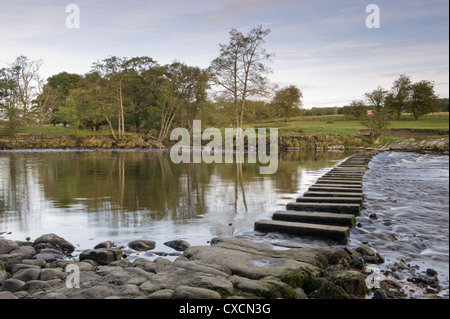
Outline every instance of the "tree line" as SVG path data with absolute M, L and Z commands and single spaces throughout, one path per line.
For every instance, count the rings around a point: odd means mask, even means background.
M 286 120 L 302 115 L 303 92 L 294 85 L 279 88 L 269 82 L 267 75 L 273 71 L 267 66 L 274 54 L 266 51 L 264 47 L 266 37 L 270 34 L 270 30 L 258 26 L 246 34 L 234 29 L 230 31 L 229 43 L 220 45 L 219 56 L 212 61 L 209 67 L 204 69 L 177 61 L 163 66 L 148 56 L 127 58 L 112 56 L 93 63 L 90 71 L 84 75 L 64 72 L 42 79 L 38 73 L 42 65 L 42 60 L 31 60 L 24 56 L 19 57 L 7 67 L 0 69 L 0 122 L 12 133 L 22 126 L 38 124 L 69 125 L 75 129 L 89 129 L 94 131 L 107 130 L 114 139 L 122 139 L 127 132 L 132 132 L 149 135 L 162 142 L 168 138 L 173 127 L 182 127 L 192 130 L 193 119 L 201 120 L 206 125 L 217 127 L 241 127 L 246 123 L 253 123 L 278 118 Z M 308 113 L 322 113 L 327 112 L 350 115 L 359 120 L 373 107 L 378 111 L 386 110 L 398 117 L 404 111 L 411 110 L 416 118 L 436 109 L 437 98 L 434 92 L 434 84 L 428 80 L 412 84 L 409 76 L 401 75 L 389 92 L 380 87 L 366 95 L 367 101 L 355 100 L 346 108 L 314 108 Z

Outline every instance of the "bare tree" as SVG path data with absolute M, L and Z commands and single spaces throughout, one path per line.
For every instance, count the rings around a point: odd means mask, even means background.
M 16 82 L 19 101 L 22 111 L 22 120 L 26 123 L 29 119 L 29 113 L 31 110 L 32 102 L 38 93 L 39 82 L 39 76 L 38 72 L 42 64 L 42 60 L 33 61 L 24 56 L 20 56 L 16 58 L 15 62 L 11 64 L 10 69 Z
M 246 100 L 250 97 L 261 96 L 267 95 L 268 79 L 264 76 L 272 71 L 263 63 L 270 60 L 274 54 L 266 51 L 263 46 L 265 42 L 265 37 L 271 33 L 270 29 L 263 30 L 262 26 L 258 26 L 245 35 L 235 29 L 230 30 L 230 43 L 220 45 L 220 56 L 211 62 L 210 70 L 213 83 L 227 96 L 234 102 L 236 119 L 236 128 L 242 128 Z

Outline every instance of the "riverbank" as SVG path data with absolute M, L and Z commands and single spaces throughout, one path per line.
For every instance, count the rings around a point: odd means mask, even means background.
M 132 261 L 126 259 L 122 248 L 114 248 L 102 242 L 98 247 L 104 247 L 84 251 L 78 256 L 71 255 L 75 247 L 64 239 L 54 234 L 47 234 L 32 241 L 22 242 L 0 239 L 0 298 L 23 299 L 133 299 L 137 298 L 160 299 L 221 299 L 225 298 L 304 299 L 337 299 L 364 298 L 369 291 L 365 282 L 368 273 L 356 271 L 351 268 L 357 264 L 364 268 L 365 263 L 383 262 L 383 257 L 363 245 L 355 250 L 348 248 L 323 248 L 278 250 L 240 238 L 216 238 L 211 241 L 211 246 L 190 246 L 174 261 L 161 257 L 151 260 L 144 258 L 138 258 Z M 383 286 L 375 296 L 386 297 L 391 296 L 391 292 Z M 73 273 L 74 268 L 79 276 L 79 283 Z
M 282 151 L 360 151 L 369 148 L 379 148 L 383 150 L 408 151 L 415 152 L 428 152 L 449 155 L 449 136 L 433 136 L 433 131 L 427 130 L 426 135 L 420 134 L 415 130 L 411 130 L 410 134 L 406 130 L 402 130 L 402 138 L 395 136 L 395 138 L 385 138 L 381 145 L 375 144 L 363 135 L 339 135 L 317 134 L 290 136 L 283 136 L 279 138 L 279 149 Z M 137 135 L 129 135 L 120 140 L 116 140 L 109 136 L 61 136 L 18 133 L 11 136 L 7 135 L 0 136 L 0 150 L 46 149 L 87 149 L 91 150 L 100 149 L 167 149 L 171 147 L 171 144 L 162 144 L 151 138 Z

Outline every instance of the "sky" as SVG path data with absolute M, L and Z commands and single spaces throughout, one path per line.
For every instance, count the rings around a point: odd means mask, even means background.
M 379 86 L 389 89 L 400 74 L 408 74 L 413 81 L 430 80 L 435 81 L 435 91 L 441 97 L 449 97 L 449 2 L 445 0 L 218 0 L 134 0 L 130 1 L 106 0 L 89 1 L 83 0 L 0 0 L 0 68 L 6 67 L 22 54 L 33 60 L 42 59 L 43 64 L 39 73 L 43 79 L 64 71 L 83 75 L 91 70 L 92 63 L 113 56 L 126 57 L 149 56 L 163 66 L 177 60 L 192 66 L 207 68 L 212 60 L 219 55 L 219 45 L 228 43 L 230 29 L 236 29 L 244 33 L 260 25 L 272 31 L 265 42 L 266 51 L 276 54 L 267 64 L 273 71 L 269 76 L 271 82 L 280 86 L 296 85 L 303 93 L 304 108 L 346 105 L 357 99 L 364 99 L 364 94 L 374 90 Z M 375 12 L 365 12 L 369 4 L 376 4 L 379 9 L 379 28 L 368 28 L 365 20 Z M 66 22 L 73 12 L 65 10 L 71 3 L 79 7 L 79 28 L 68 28 Z

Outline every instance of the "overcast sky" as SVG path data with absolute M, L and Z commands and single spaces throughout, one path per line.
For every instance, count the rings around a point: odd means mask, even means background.
M 435 80 L 436 93 L 442 97 L 449 97 L 449 0 L 333 0 L 134 0 L 130 1 L 106 0 L 89 1 L 81 0 L 0 0 L 0 67 L 7 67 L 17 56 L 24 55 L 31 59 L 43 59 L 40 75 L 45 78 L 63 71 L 81 74 L 89 72 L 93 62 L 104 59 L 112 55 L 124 57 L 148 56 L 164 65 L 175 60 L 206 68 L 219 53 L 219 43 L 228 43 L 230 29 L 235 28 L 244 33 L 259 25 L 272 30 L 266 41 L 266 49 L 276 54 L 269 66 L 274 70 L 269 79 L 281 86 L 296 85 L 303 91 L 305 107 L 342 106 L 355 99 L 362 99 L 364 94 L 375 89 L 380 85 L 388 89 L 400 74 L 408 74 L 414 81 Z M 80 29 L 66 28 L 66 7 L 72 3 L 80 8 Z M 366 7 L 373 3 L 380 7 L 380 28 L 366 28 Z

